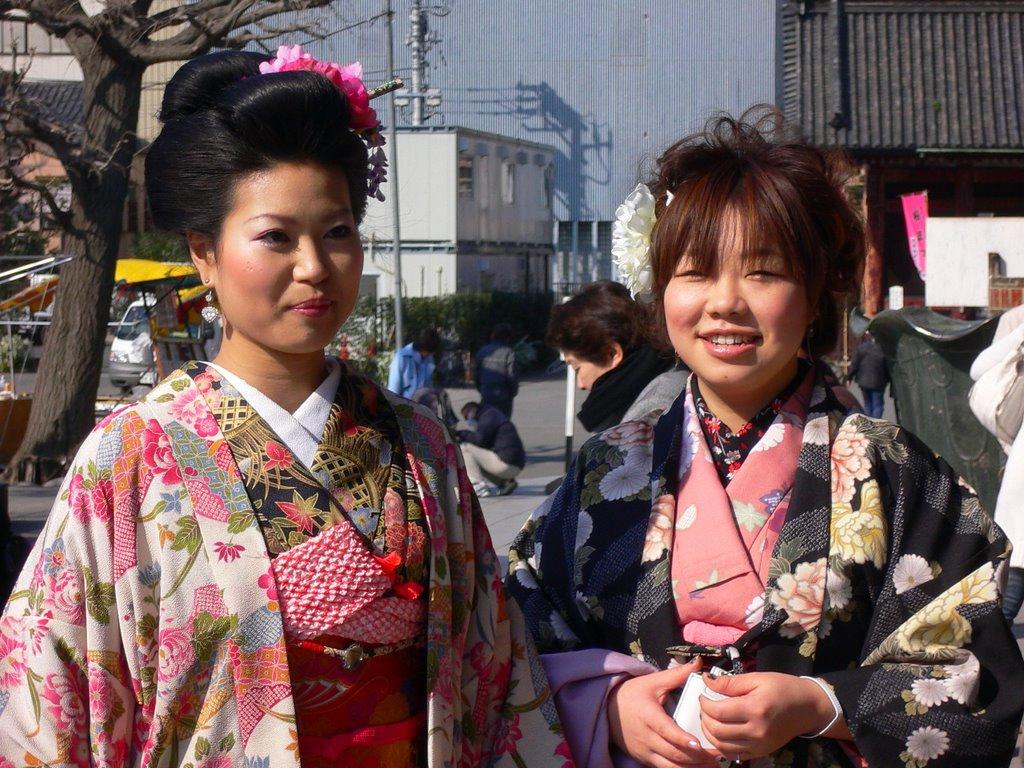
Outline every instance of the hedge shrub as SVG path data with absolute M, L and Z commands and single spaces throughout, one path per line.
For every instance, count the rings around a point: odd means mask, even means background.
M 524 341 L 531 352 L 524 357 L 538 367 L 549 362 L 554 353 L 542 344 L 553 302 L 553 295 L 541 293 L 473 292 L 437 297 L 409 298 L 404 300 L 403 332 L 406 344 L 422 329 L 433 326 L 439 330 L 451 348 L 475 352 L 488 341 L 492 329 L 497 323 L 506 322 L 512 326 L 513 343 Z M 338 351 L 341 335 L 347 339 L 350 359 L 366 369 L 379 368 L 380 360 L 366 360 L 380 357 L 383 352 L 394 348 L 394 320 L 393 301 L 389 298 L 374 300 L 367 297 L 361 300 L 340 333 L 333 348 Z

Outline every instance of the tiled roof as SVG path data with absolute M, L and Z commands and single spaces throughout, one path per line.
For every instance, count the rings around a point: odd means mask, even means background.
M 1024 150 L 1024 2 L 927 0 L 919 2 L 867 0 L 787 0 L 782 12 L 782 107 L 811 141 L 821 145 L 867 150 Z
M 81 82 L 42 80 L 40 81 L 25 81 L 21 86 L 29 97 L 40 105 L 50 119 L 73 130 L 80 130 L 83 124 L 84 116 Z

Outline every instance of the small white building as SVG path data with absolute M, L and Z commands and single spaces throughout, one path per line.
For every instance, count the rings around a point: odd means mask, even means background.
M 465 291 L 496 290 L 527 292 L 550 290 L 553 222 L 552 207 L 554 150 L 548 146 L 458 127 L 428 126 L 400 129 L 397 134 L 402 284 L 405 297 L 436 296 Z M 394 295 L 394 261 L 392 249 L 392 200 L 370 201 L 361 229 L 366 253 L 362 292 L 380 297 Z M 382 187 L 386 197 L 394 192 L 390 181 Z M 395 155 L 393 147 L 384 147 L 390 161 Z
M 990 287 L 991 277 L 1024 278 L 1024 217 L 929 217 L 926 231 L 927 257 L 925 288 L 925 302 L 927 306 L 988 307 L 993 305 Z

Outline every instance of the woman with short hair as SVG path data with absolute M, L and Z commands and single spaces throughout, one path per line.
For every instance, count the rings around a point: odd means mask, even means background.
M 661 156 L 650 187 L 639 186 L 618 218 L 629 230 L 620 241 L 623 272 L 652 297 L 664 335 L 694 374 L 665 414 L 616 426 L 588 441 L 557 493 L 530 518 L 511 548 L 507 586 L 522 607 L 543 655 L 576 761 L 592 768 L 628 758 L 648 766 L 706 765 L 722 758 L 753 766 L 996 766 L 1010 762 L 1023 707 L 1024 663 L 1000 611 L 1000 578 L 1009 549 L 1006 538 L 951 467 L 898 425 L 850 411 L 851 399 L 818 359 L 836 345 L 842 297 L 858 285 L 865 248 L 864 226 L 844 190 L 845 175 L 837 159 L 784 131 L 777 113 L 714 120 L 706 131 L 677 141 Z M 682 699 L 681 728 L 662 707 L 684 683 L 707 693 Z M 691 678 L 711 666 L 717 675 Z
M 635 301 L 626 287 L 617 282 L 602 280 L 586 286 L 566 302 L 552 308 L 546 338 L 547 343 L 561 352 L 567 364 L 575 370 L 577 387 L 589 392 L 577 415 L 581 423 L 589 432 L 600 431 L 620 423 L 628 412 L 643 415 L 668 403 L 646 398 L 639 403 L 641 393 L 657 378 L 673 367 L 672 356 L 652 347 L 647 340 L 647 314 L 644 307 Z M 681 382 L 684 375 L 675 377 Z

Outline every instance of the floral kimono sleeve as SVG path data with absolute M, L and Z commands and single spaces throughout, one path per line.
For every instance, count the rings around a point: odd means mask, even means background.
M 594 629 L 577 608 L 575 599 L 576 587 L 574 575 L 575 548 L 580 510 L 581 479 L 586 465 L 587 450 L 586 445 L 578 457 L 573 468 L 553 495 L 532 514 L 511 545 L 509 556 L 509 574 L 506 580 L 506 588 L 523 610 L 529 630 L 541 653 L 553 653 L 595 646 Z
M 871 766 L 1005 766 L 1011 757 L 1024 703 L 1024 662 L 1000 610 L 997 573 L 1009 554 L 1008 542 L 969 488 L 963 485 L 949 465 L 932 454 L 919 440 L 894 426 L 859 418 L 853 428 L 871 441 L 862 465 L 841 461 L 839 473 L 833 455 L 833 498 L 830 553 L 828 639 L 821 642 L 815 667 L 821 669 L 851 668 L 818 675 L 833 686 L 859 750 Z M 861 649 L 851 648 L 843 664 L 843 635 L 867 637 Z
M 115 497 L 111 474 L 117 429 L 109 423 L 96 428 L 81 448 L 0 620 L 0 766 L 48 765 L 55 766 L 128 765 L 136 700 L 123 649 L 114 581 L 112 546 Z

